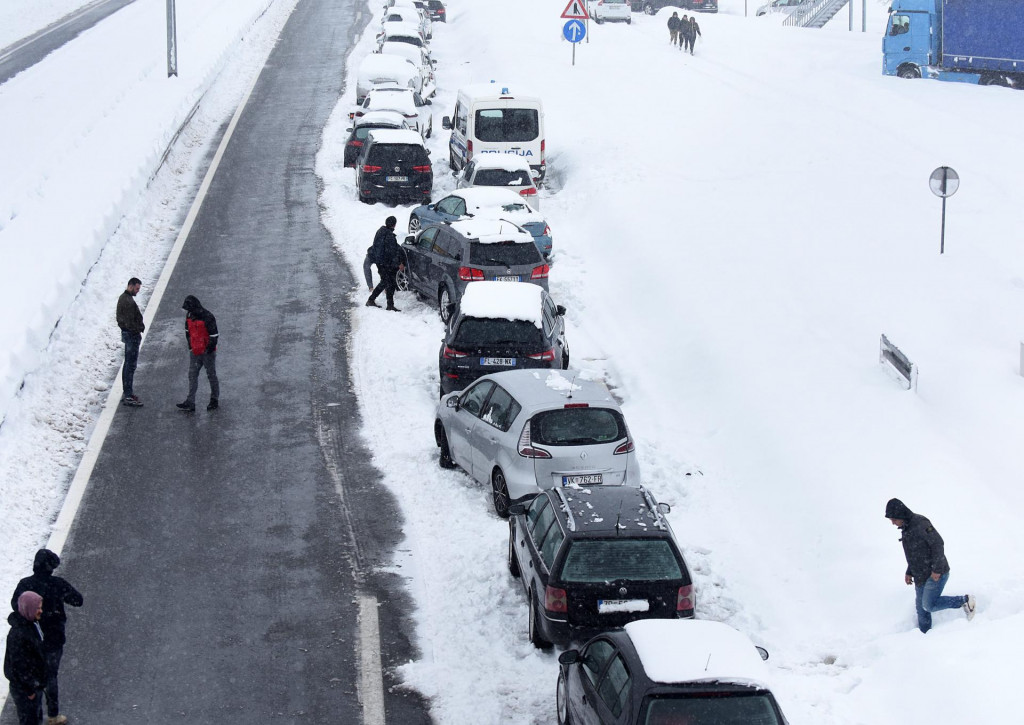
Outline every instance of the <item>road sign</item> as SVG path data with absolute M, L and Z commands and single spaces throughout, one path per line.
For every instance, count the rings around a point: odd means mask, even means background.
M 561 15 L 561 18 L 585 20 L 589 19 L 589 15 L 586 6 L 585 0 L 570 0 L 564 11 Z
M 950 167 L 942 166 L 933 171 L 929 179 L 929 185 L 932 192 L 942 198 L 941 232 L 940 241 L 940 254 L 944 254 L 944 241 L 946 206 L 946 199 L 954 194 L 959 186 L 959 175 Z
M 570 42 L 575 44 L 583 40 L 586 35 L 586 28 L 583 22 L 578 19 L 573 19 L 567 21 L 563 27 L 563 36 Z

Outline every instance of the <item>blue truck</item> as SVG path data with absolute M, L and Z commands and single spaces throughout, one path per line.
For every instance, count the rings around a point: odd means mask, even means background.
M 893 0 L 883 41 L 883 74 L 906 78 L 932 78 L 943 80 L 1024 88 L 1024 0 Z

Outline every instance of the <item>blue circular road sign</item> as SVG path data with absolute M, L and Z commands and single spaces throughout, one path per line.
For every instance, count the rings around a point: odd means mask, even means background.
M 565 39 L 572 43 L 577 43 L 583 40 L 586 35 L 586 27 L 582 21 L 577 19 L 572 19 L 567 21 L 563 27 L 563 35 Z

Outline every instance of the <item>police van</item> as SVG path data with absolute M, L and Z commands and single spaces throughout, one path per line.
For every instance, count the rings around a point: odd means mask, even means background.
M 543 108 L 540 98 L 512 93 L 509 88 L 492 83 L 469 86 L 459 90 L 453 117 L 443 117 L 443 127 L 450 130 L 450 168 L 457 173 L 476 155 L 483 153 L 512 153 L 527 161 L 538 185 L 546 173 L 544 124 Z

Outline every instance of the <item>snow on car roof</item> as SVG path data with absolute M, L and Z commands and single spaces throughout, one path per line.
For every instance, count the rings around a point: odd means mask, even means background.
M 413 62 L 409 59 L 398 55 L 377 53 L 371 53 L 362 60 L 359 67 L 358 76 L 365 78 L 377 74 L 384 74 L 405 77 L 418 74 L 418 70 Z
M 379 54 L 384 55 L 392 55 L 406 58 L 417 64 L 423 63 L 423 48 L 406 43 L 397 41 L 385 41 L 381 46 Z
M 478 168 L 499 169 L 511 171 L 522 170 L 530 171 L 530 165 L 525 159 L 512 153 L 499 153 L 482 153 L 475 155 L 473 160 Z
M 466 316 L 477 318 L 491 318 L 526 321 L 533 323 L 537 328 L 542 328 L 542 318 L 541 287 L 526 283 L 502 281 L 478 281 L 469 283 L 459 303 L 461 313 Z
M 482 243 L 497 243 L 504 242 L 533 243 L 532 235 L 510 221 L 499 219 L 479 219 L 475 218 L 456 221 L 451 223 L 450 227 L 470 240 Z
M 412 89 L 393 86 L 374 86 L 367 95 L 363 108 L 367 110 L 394 110 L 409 116 L 417 114 L 414 96 Z
M 423 141 L 419 133 L 415 131 L 406 129 L 375 129 L 370 131 L 368 138 L 372 139 L 376 143 L 403 144 L 423 146 Z
M 369 111 L 362 116 L 354 118 L 354 124 L 356 127 L 368 124 L 391 124 L 398 128 L 405 128 L 405 118 L 399 113 L 395 111 L 385 110 L 378 111 Z
M 466 202 L 467 212 L 477 217 L 498 218 L 505 218 L 519 225 L 535 221 L 543 220 L 516 191 L 499 187 L 472 187 L 454 191 L 451 195 L 462 198 Z
M 647 676 L 654 682 L 669 684 L 693 682 L 720 682 L 751 685 L 766 688 L 768 670 L 757 650 L 747 636 L 725 624 L 709 620 L 664 620 L 646 619 L 625 624 L 625 630 L 633 643 Z
M 419 26 L 411 23 L 393 22 L 388 22 L 383 27 L 383 33 L 385 38 L 398 37 L 412 37 L 421 38 Z

